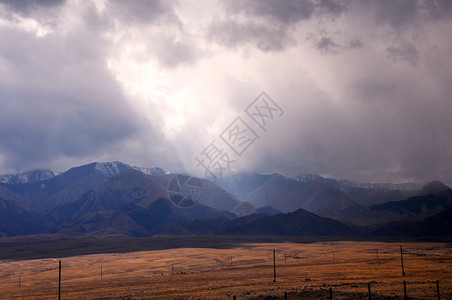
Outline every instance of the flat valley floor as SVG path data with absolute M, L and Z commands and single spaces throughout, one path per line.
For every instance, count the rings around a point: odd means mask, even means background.
M 58 299 L 58 260 L 62 261 L 61 299 L 233 299 L 234 294 L 237 299 L 283 299 L 286 291 L 288 299 L 330 299 L 329 289 L 332 289 L 333 299 L 368 299 L 368 282 L 371 288 L 372 299 L 402 299 L 405 280 L 408 296 L 415 299 L 437 299 L 437 279 L 439 283 L 441 299 L 452 299 L 452 246 L 447 243 L 425 242 L 407 242 L 401 243 L 354 241 L 322 241 L 307 243 L 248 243 L 244 242 L 229 248 L 213 248 L 193 247 L 120 253 L 93 254 L 54 258 L 15 260 L 4 260 L 0 262 L 0 299 Z M 402 275 L 400 245 L 403 245 L 403 257 L 405 276 Z M 273 249 L 275 249 L 276 269 L 276 282 L 274 282 Z

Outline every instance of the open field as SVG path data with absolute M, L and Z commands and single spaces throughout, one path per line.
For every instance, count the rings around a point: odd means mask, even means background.
M 289 299 L 313 298 L 328 299 L 328 288 L 333 288 L 333 299 L 367 299 L 367 283 L 371 282 L 372 299 L 384 299 L 381 295 L 396 297 L 403 296 L 403 280 L 407 282 L 408 296 L 423 299 L 436 299 L 436 279 L 440 282 L 441 299 L 452 299 L 452 249 L 448 243 L 428 242 L 404 242 L 404 263 L 406 276 L 402 276 L 399 243 L 354 241 L 322 241 L 309 243 L 239 243 L 230 248 L 197 248 L 193 247 L 122 253 L 80 255 L 62 258 L 62 299 L 207 299 L 232 299 L 234 294 L 239 299 L 248 299 L 268 295 L 282 297 L 287 290 Z M 0 272 L 0 299 L 56 299 L 58 292 L 58 258 L 45 258 L 24 260 L 2 260 Z M 276 266 L 277 280 L 273 283 L 273 249 L 276 249 Z

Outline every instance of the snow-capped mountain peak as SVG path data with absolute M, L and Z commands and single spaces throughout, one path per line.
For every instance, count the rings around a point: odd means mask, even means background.
M 0 183 L 13 184 L 18 184 L 33 183 L 42 181 L 50 179 L 58 175 L 58 173 L 52 170 L 32 170 L 34 171 L 29 171 L 21 173 L 15 174 L 10 174 L 0 175 Z
M 114 162 L 97 162 L 94 169 L 103 174 L 111 176 L 116 176 L 120 174 L 122 169 L 125 167 L 131 168 L 127 165 L 117 161 L 112 161 Z
M 160 175 L 169 174 L 169 172 L 161 168 L 157 167 L 150 168 L 133 166 L 132 168 L 136 169 L 137 170 L 142 172 L 147 175 Z

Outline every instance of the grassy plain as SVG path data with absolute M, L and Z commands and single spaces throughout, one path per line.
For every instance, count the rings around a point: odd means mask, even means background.
M 452 249 L 450 244 L 434 242 L 403 242 L 405 277 L 401 274 L 400 243 L 361 241 L 322 241 L 307 243 L 253 243 L 243 243 L 221 248 L 192 247 L 119 253 L 92 254 L 62 257 L 62 299 L 232 299 L 234 294 L 239 299 L 263 298 L 269 296 L 282 298 L 287 291 L 289 299 L 329 299 L 328 288 L 333 288 L 333 299 L 367 299 L 368 283 L 371 283 L 372 299 L 391 299 L 403 296 L 403 280 L 407 283 L 408 296 L 421 299 L 436 299 L 436 279 L 440 284 L 441 299 L 452 299 Z M 58 294 L 58 258 L 40 258 L 42 259 L 4 260 L 0 262 L 0 299 L 56 299 Z M 276 282 L 273 281 L 273 249 L 276 249 Z

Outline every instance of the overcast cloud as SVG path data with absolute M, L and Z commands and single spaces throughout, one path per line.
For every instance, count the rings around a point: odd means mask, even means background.
M 0 174 L 42 168 L 51 168 L 59 171 L 88 162 L 118 160 L 133 165 L 162 167 L 176 172 L 183 171 L 204 175 L 194 158 L 212 141 L 230 153 L 235 162 L 230 166 L 235 170 L 281 173 L 290 176 L 305 172 L 360 181 L 382 182 L 425 181 L 439 179 L 452 186 L 452 55 L 452 1 L 429 1 L 287 0 L 214 1 L 118 0 L 70 0 L 0 1 Z M 218 136 L 238 115 L 248 122 L 244 110 L 264 90 L 284 111 L 284 115 L 270 123 L 267 132 L 255 128 L 260 137 L 241 157 L 235 156 Z

